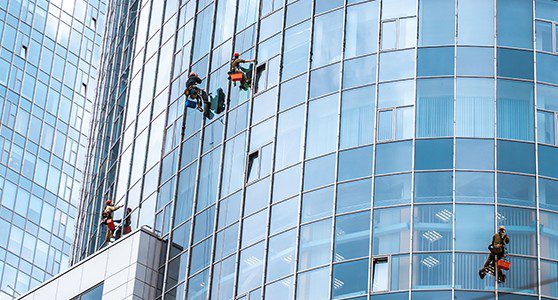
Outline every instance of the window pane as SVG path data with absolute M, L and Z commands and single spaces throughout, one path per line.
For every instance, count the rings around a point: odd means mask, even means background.
M 397 45 L 398 49 L 410 48 L 415 47 L 416 43 L 417 36 L 416 31 L 417 31 L 416 18 L 412 17 L 414 18 L 410 18 L 398 19 L 399 23 Z
M 368 84 L 375 83 L 376 75 L 376 55 L 372 55 L 364 57 L 345 61 L 344 65 L 343 76 L 343 88 L 347 88 L 359 86 Z
M 470 137 L 485 137 L 489 138 L 494 136 L 494 80 L 489 79 L 457 78 L 457 85 L 456 114 L 456 132 L 457 136 Z
M 558 87 L 548 86 L 550 85 L 537 84 L 537 104 L 538 108 L 550 110 L 558 112 Z
M 411 197 L 411 183 L 412 177 L 410 173 L 408 174 L 404 174 L 375 177 L 374 202 L 374 207 L 393 205 L 398 204 L 410 203 Z
M 554 178 L 558 178 L 558 148 L 539 145 L 539 174 L 543 176 L 553 177 Z
M 299 258 L 299 269 L 302 270 L 328 263 L 331 259 L 331 219 L 325 220 L 301 226 L 300 233 Z
M 244 219 L 242 227 L 242 240 L 241 244 L 243 248 L 263 239 L 264 238 L 266 229 L 262 225 L 267 223 L 267 210 L 263 210 L 263 211 L 251 216 Z
M 498 80 L 497 85 L 497 109 L 498 131 L 498 137 L 502 138 L 532 141 L 534 137 L 534 121 L 533 108 L 534 104 L 533 93 L 533 84 L 531 83 L 506 80 Z
M 351 179 L 369 176 L 372 174 L 372 169 L 373 147 L 369 146 L 370 147 L 364 147 L 343 151 L 339 153 L 338 172 L 338 181 L 350 180 Z
M 554 210 L 558 211 L 558 181 L 541 178 L 539 178 L 539 204 L 541 208 L 545 208 Z
M 410 207 L 406 206 L 407 207 L 399 207 L 374 210 L 373 224 L 373 255 L 389 254 L 407 252 L 410 250 L 410 216 L 411 214 Z
M 513 263 L 514 265 L 507 274 L 508 278 L 516 278 L 519 280 L 507 280 L 506 283 L 501 284 L 503 290 L 511 292 L 516 292 L 529 293 L 533 294 L 537 293 L 538 287 L 537 283 L 538 281 L 538 274 L 537 261 L 535 258 L 513 257 Z M 507 294 L 505 298 L 501 293 L 498 299 L 507 300 L 529 300 L 536 299 L 536 297 L 530 297 L 524 296 L 520 298 L 515 295 Z
M 313 49 L 320 49 L 317 51 L 312 51 L 312 67 L 318 67 L 333 62 L 341 60 L 341 49 L 343 29 L 343 10 L 338 10 L 327 14 L 316 17 L 315 20 L 313 34 Z M 332 1 L 326 1 L 329 3 Z
M 536 50 L 552 52 L 554 47 L 553 43 L 552 28 L 552 23 L 540 21 L 536 21 Z
M 333 270 L 332 295 L 333 299 L 351 296 L 364 295 L 367 293 L 368 285 L 368 259 L 357 261 L 334 265 Z
M 382 23 L 381 45 L 381 49 L 384 50 L 388 50 L 395 49 L 397 40 L 396 41 L 397 35 L 397 21 L 390 21 L 386 22 Z
M 558 285 L 555 280 L 558 275 L 558 263 L 551 261 L 541 260 L 541 293 L 543 296 L 558 297 Z
M 456 69 L 457 75 L 467 75 L 490 76 L 494 76 L 494 49 L 492 48 L 459 47 L 457 49 L 457 67 Z
M 398 140 L 403 139 L 411 139 L 414 134 L 414 107 L 405 107 L 396 109 L 396 120 L 395 129 L 396 133 L 394 138 Z
M 400 17 L 411 16 L 416 15 L 416 0 L 385 0 L 382 4 L 382 19 L 391 19 Z
M 533 31 L 532 27 L 533 19 L 532 1 L 514 0 L 497 0 L 497 26 L 498 46 L 505 46 L 532 49 L 533 45 Z
M 417 76 L 438 76 L 453 75 L 454 71 L 454 51 L 455 51 L 453 47 L 437 47 L 435 48 L 423 48 L 418 50 L 418 65 Z M 450 2 L 446 0 L 442 1 Z
M 468 1 L 458 1 L 458 44 L 467 45 L 494 45 L 494 1 L 476 0 L 470 0 Z
M 393 140 L 394 138 L 393 130 L 395 129 L 393 127 L 394 110 L 387 110 L 385 111 L 381 111 L 378 113 L 379 117 L 378 126 L 378 141 L 382 141 Z
M 294 256 L 296 240 L 296 230 L 291 230 L 291 231 L 272 237 L 269 241 L 267 262 L 266 281 L 271 281 L 285 276 L 294 272 Z
M 378 94 L 378 108 L 387 108 L 399 106 L 410 105 L 414 104 L 415 93 L 414 88 L 415 90 L 414 80 L 407 80 L 403 81 L 400 81 L 389 83 L 380 84 Z
M 282 79 L 286 79 L 303 72 L 308 68 L 309 52 L 310 28 L 310 22 L 305 22 L 288 29 L 285 31 L 283 57 Z M 298 3 L 311 2 L 309 1 L 299 1 Z M 289 8 L 293 7 L 295 6 L 290 6 Z M 290 12 L 289 9 L 286 11 Z
M 341 149 L 369 144 L 373 142 L 374 115 L 375 97 L 375 90 L 373 86 L 342 92 L 340 136 L 340 147 Z
M 411 170 L 412 156 L 412 144 L 409 140 L 404 142 L 400 142 L 381 144 L 377 145 L 376 150 L 376 174 L 382 174 L 400 172 L 409 171 Z
M 311 192 L 303 194 L 302 202 L 301 221 L 303 223 L 326 217 L 331 216 L 333 209 L 333 186 Z
M 455 250 L 466 251 L 480 251 L 485 252 L 487 251 L 486 244 L 490 242 L 494 232 L 494 206 L 470 205 L 455 205 Z M 475 226 L 471 226 L 471 224 L 476 224 Z M 479 242 L 480 241 L 487 241 L 485 242 Z
M 558 4 L 553 0 L 536 0 L 536 17 L 539 18 L 544 19 L 551 20 L 555 22 L 558 22 Z
M 515 172 L 531 174 L 535 174 L 535 148 L 533 144 L 505 141 L 499 140 L 497 144 L 498 146 L 498 170 L 511 172 Z
M 417 81 L 417 137 L 428 137 L 453 136 L 453 79 L 423 79 Z
M 325 267 L 320 269 L 314 270 L 304 273 L 298 275 L 296 297 L 296 299 L 306 300 L 323 299 L 327 299 L 329 295 L 329 288 L 323 288 L 329 286 L 330 279 L 330 272 L 329 267 Z
M 435 139 L 433 140 L 417 140 L 415 146 L 415 170 L 428 170 L 453 169 L 453 139 Z
M 497 178 L 498 186 L 498 203 L 525 206 L 535 206 L 535 178 L 533 177 L 499 173 Z
M 376 1 L 354 6 L 347 7 L 345 38 L 345 57 L 349 58 L 375 52 L 377 51 L 378 17 L 378 11 L 379 2 Z
M 456 169 L 477 170 L 494 170 L 494 140 L 465 139 L 457 139 L 456 146 Z
M 303 184 L 304 190 L 308 190 L 323 186 L 334 182 L 335 172 L 335 164 L 336 166 L 335 158 L 335 154 L 331 154 L 324 157 L 322 157 L 312 160 L 305 162 L 304 182 Z
M 306 153 L 307 157 L 310 158 L 331 152 L 336 149 L 337 141 L 338 113 L 338 107 L 339 95 L 333 95 L 325 98 L 310 102 L 308 108 L 308 121 Z
M 340 82 L 339 78 L 340 74 L 339 70 L 341 65 L 338 63 L 311 72 L 310 91 L 310 98 L 314 98 L 326 94 L 340 90 Z
M 234 295 L 234 278 L 236 266 L 235 262 L 236 260 L 236 256 L 233 256 L 219 263 L 214 265 L 214 268 L 212 278 L 213 284 L 212 282 L 211 299 L 231 299 Z
M 374 261 L 373 266 L 372 292 L 382 292 L 389 291 L 389 263 L 387 259 L 378 259 Z
M 455 28 L 455 23 L 454 19 L 455 15 L 455 5 L 454 1 L 444 0 L 419 0 L 419 46 L 444 45 L 454 44 Z
M 416 289 L 451 288 L 452 260 L 452 253 L 445 253 L 437 254 L 434 253 L 430 254 L 413 254 L 413 273 L 412 288 Z M 447 295 L 451 297 L 451 293 L 439 295 L 435 295 L 436 292 L 430 292 L 428 296 L 424 299 L 432 299 L 436 298 L 441 299 L 447 299 Z
M 554 145 L 555 141 L 556 134 L 555 129 L 556 128 L 555 121 L 556 118 L 554 113 L 545 112 L 541 111 L 537 111 L 537 117 L 538 143 L 544 143 Z
M 558 232 L 558 214 L 542 211 L 540 213 L 540 234 L 541 238 L 540 242 L 541 246 L 541 257 L 549 258 L 554 259 L 558 254 L 558 235 L 555 233 Z
M 494 185 L 494 173 L 462 172 L 456 172 L 456 202 L 483 202 L 490 203 L 494 202 L 494 194 L 495 190 Z
M 266 286 L 265 291 L 265 299 L 274 300 L 292 299 L 294 296 L 294 277 L 289 277 L 278 281 Z
M 490 290 L 494 285 L 494 277 L 489 276 L 483 280 L 478 275 L 478 269 L 484 264 L 487 254 L 476 254 L 456 253 L 455 258 L 455 285 L 463 289 Z M 457 298 L 457 290 L 456 292 L 456 298 L 458 299 L 470 300 L 477 299 L 485 299 L 491 299 L 495 296 L 490 294 L 488 295 L 469 292 L 464 292 Z M 470 296 L 466 296 L 467 294 L 471 294 Z
M 370 218 L 370 211 L 336 217 L 335 232 L 335 239 L 334 258 L 336 262 L 362 257 L 368 256 L 369 252 Z
M 262 281 L 263 267 L 264 244 L 263 242 L 242 251 L 240 255 L 240 262 L 238 280 L 238 294 L 242 294 L 255 288 L 260 285 Z
M 280 112 L 288 108 L 299 104 L 303 102 L 306 98 L 306 93 L 307 77 L 305 72 L 305 74 L 288 81 L 281 84 L 280 95 L 280 102 L 279 106 Z
M 379 75 L 380 73 L 379 81 L 386 81 L 409 78 L 413 78 L 415 71 L 415 54 L 414 50 L 405 50 L 403 51 L 398 51 L 383 53 L 380 56 L 380 64 L 379 66 L 380 70 Z
M 452 172 L 428 172 L 422 173 L 415 173 L 415 195 L 414 202 L 451 202 L 452 198 L 453 180 L 453 176 Z
M 337 203 L 336 212 L 339 213 L 347 212 L 369 208 L 370 208 L 371 198 L 371 179 L 364 179 L 366 180 L 361 180 L 342 184 L 338 185 L 337 196 Z
M 543 53 L 537 53 L 537 80 L 541 82 L 545 82 L 554 84 L 558 84 L 558 72 L 555 71 L 558 67 L 558 61 L 557 56 L 549 54 Z
M 277 137 L 275 158 L 275 169 L 281 169 L 287 166 L 291 165 L 300 161 L 302 157 L 302 141 L 304 132 L 303 132 L 305 108 L 302 105 L 296 108 L 283 113 L 279 115 L 277 130 Z
M 502 206 L 499 206 L 497 210 L 499 215 L 499 224 L 504 226 L 508 229 L 507 233 L 513 243 L 513 247 L 509 247 L 510 254 L 518 254 L 535 256 L 537 255 L 536 222 L 537 224 L 536 215 L 536 211 L 532 209 L 526 209 Z
M 527 79 L 532 80 L 534 71 L 533 56 L 532 52 L 517 50 L 498 48 L 498 76 L 514 78 Z
M 296 213 L 292 212 L 298 212 L 298 206 L 299 198 L 297 197 L 275 205 L 271 209 L 271 223 L 270 234 L 274 234 L 288 228 L 296 226 L 298 217 Z
M 288 169 L 282 171 L 275 174 L 273 185 L 273 202 L 277 202 L 295 195 L 300 192 L 300 177 L 301 169 L 299 164 Z
M 413 226 L 414 234 L 414 242 L 413 249 L 416 251 L 438 251 L 451 250 L 452 246 L 452 230 L 453 220 L 452 205 L 416 205 L 414 208 L 414 222 Z

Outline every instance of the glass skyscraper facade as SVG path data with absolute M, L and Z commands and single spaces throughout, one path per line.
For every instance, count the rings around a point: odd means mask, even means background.
M 75 219 L 80 201 L 88 133 L 99 61 L 101 37 L 104 25 L 105 1 L 93 0 L 1 0 L 0 5 L 0 113 L 1 117 L 0 140 L 0 299 L 12 299 L 68 267 L 75 230 Z
M 99 215 L 107 197 L 131 209 L 132 226 L 150 225 L 167 243 L 159 272 L 159 297 L 166 299 L 452 299 L 558 299 L 558 34 L 558 2 L 554 0 L 196 0 L 122 0 L 110 2 L 92 137 L 74 260 L 80 260 L 104 246 L 105 228 L 99 224 Z M 189 71 L 197 72 L 204 80 L 202 86 L 211 92 L 222 86 L 228 97 L 227 110 L 209 121 L 196 110 L 185 110 L 183 92 Z M 509 246 L 512 267 L 505 283 L 496 284 L 492 276 L 481 280 L 477 274 L 488 254 L 487 247 L 498 225 L 505 225 L 512 242 Z M 239 52 L 244 59 L 257 58 L 252 89 L 246 92 L 230 85 L 226 77 L 232 52 Z M 122 208 L 115 218 L 126 217 Z

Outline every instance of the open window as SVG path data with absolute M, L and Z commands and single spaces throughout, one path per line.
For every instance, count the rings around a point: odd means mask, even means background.
M 260 151 L 259 149 L 249 154 L 248 159 L 247 171 L 246 180 L 248 182 L 250 182 L 259 178 L 260 164 Z
M 372 281 L 372 292 L 384 292 L 389 291 L 389 261 L 388 257 L 381 257 L 377 258 L 374 258 L 372 268 L 373 268 L 372 272 L 373 276 Z
M 90 28 L 92 29 L 96 29 L 97 23 L 97 21 L 95 17 L 91 17 L 90 22 Z
M 27 57 L 27 53 L 28 49 L 26 45 L 22 45 L 20 51 L 20 56 L 25 59 Z
M 84 96 L 86 96 L 87 92 L 87 84 L 83 83 L 82 82 L 81 89 L 81 94 Z
M 267 63 L 263 63 L 256 67 L 256 72 L 254 92 L 257 93 L 261 90 L 265 90 L 267 87 L 267 74 L 268 72 L 266 71 L 267 67 Z

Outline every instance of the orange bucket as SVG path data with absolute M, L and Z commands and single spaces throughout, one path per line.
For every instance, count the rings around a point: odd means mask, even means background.
M 114 231 L 116 229 L 115 224 L 113 220 L 114 219 L 107 219 L 106 222 L 107 227 L 112 231 Z
M 500 269 L 504 270 L 508 270 L 510 269 L 510 265 L 511 265 L 509 261 L 502 260 L 498 260 L 497 263 L 497 267 Z
M 243 74 L 238 72 L 236 73 L 234 73 L 230 74 L 230 77 L 233 82 L 241 81 L 243 78 Z

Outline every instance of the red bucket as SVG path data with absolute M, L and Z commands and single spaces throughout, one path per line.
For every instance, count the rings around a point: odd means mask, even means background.
M 243 74 L 238 72 L 230 74 L 230 77 L 233 82 L 241 81 L 243 78 Z
M 498 260 L 497 263 L 497 267 L 502 270 L 508 270 L 510 269 L 510 265 L 511 265 L 509 261 L 502 260 Z

